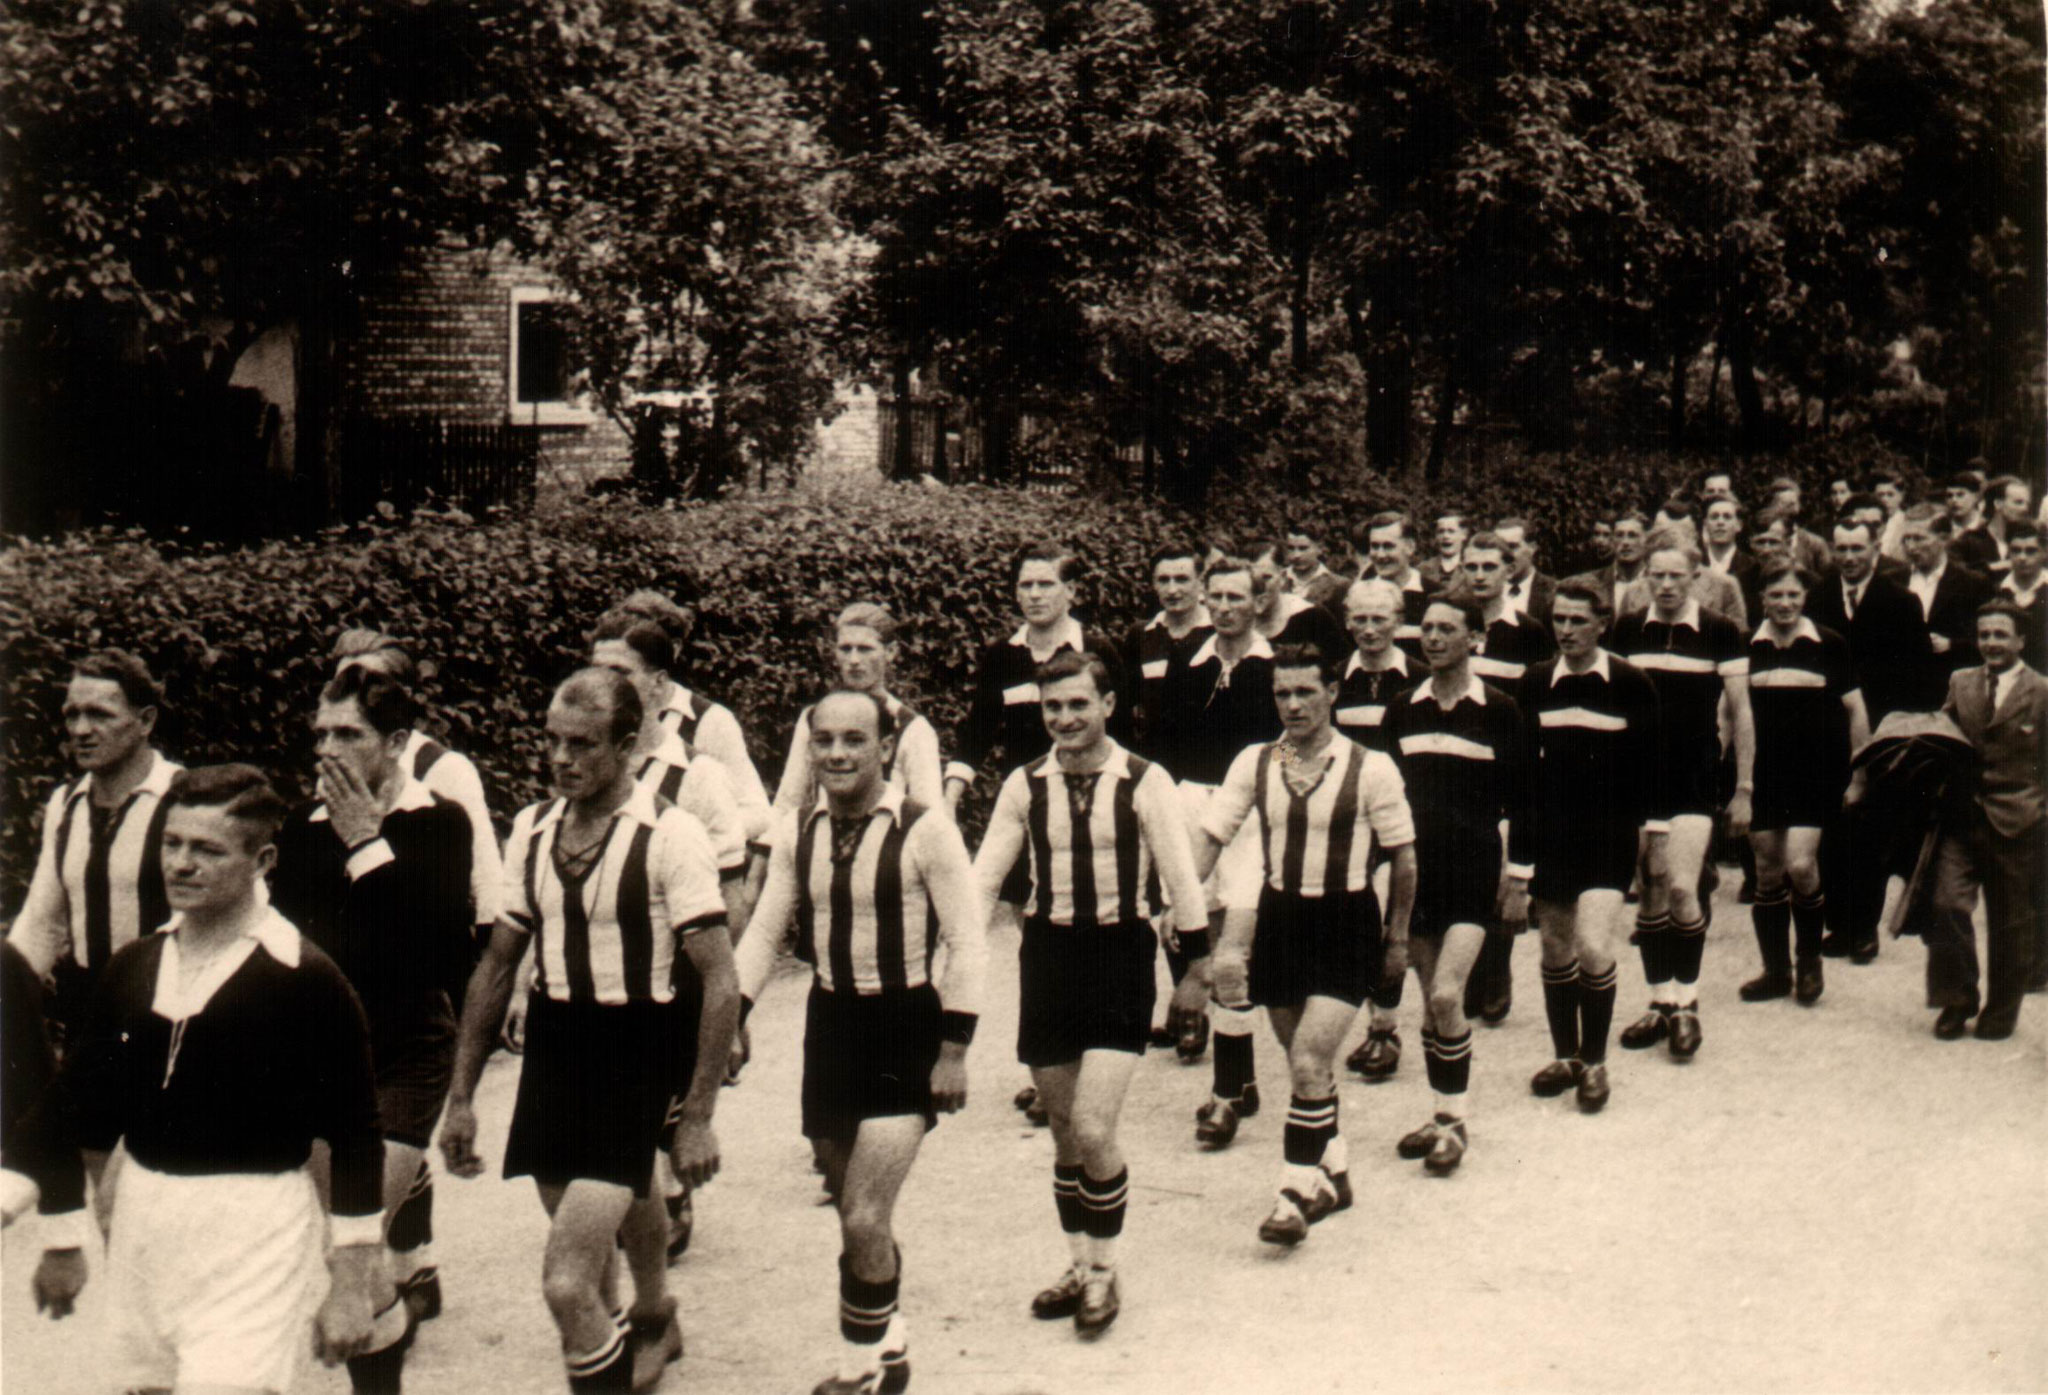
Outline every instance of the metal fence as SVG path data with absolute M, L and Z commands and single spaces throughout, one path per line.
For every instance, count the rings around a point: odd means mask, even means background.
M 343 518 L 362 517 L 384 502 L 405 514 L 432 500 L 476 513 L 498 506 L 524 510 L 533 504 L 539 457 L 539 433 L 509 424 L 454 422 L 428 417 L 383 418 L 358 416 L 345 419 L 340 434 L 340 506 Z

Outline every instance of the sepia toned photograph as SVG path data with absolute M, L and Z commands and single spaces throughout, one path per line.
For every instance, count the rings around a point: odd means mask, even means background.
M 2048 1392 L 2048 15 L 2039 0 L 12 0 L 0 18 L 0 1380 L 6 1395 L 1205 1395 Z

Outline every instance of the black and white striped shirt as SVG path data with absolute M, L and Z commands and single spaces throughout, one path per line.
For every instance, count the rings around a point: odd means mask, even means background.
M 119 948 L 161 928 L 170 917 L 161 867 L 161 836 L 166 809 L 161 801 L 181 767 L 153 750 L 149 771 L 122 804 L 95 817 L 91 800 L 92 776 L 83 776 L 60 785 L 47 802 L 38 859 L 24 907 L 8 937 L 40 973 L 46 975 L 66 956 L 95 973 Z
M 652 793 L 638 786 L 613 816 L 596 863 L 566 884 L 555 855 L 566 805 L 560 798 L 528 806 L 515 819 L 506 857 L 506 921 L 526 933 L 537 934 L 535 985 L 555 1001 L 610 1004 L 673 1000 L 672 971 L 679 936 L 725 924 L 725 910 L 709 839 L 698 821 L 678 807 L 660 807 Z
M 937 732 L 929 721 L 901 700 L 883 693 L 882 701 L 894 727 L 895 743 L 892 758 L 884 770 L 884 779 L 900 788 L 910 800 L 928 809 L 944 809 L 944 775 Z M 786 815 L 791 820 L 810 810 L 820 794 L 809 751 L 811 706 L 800 712 L 793 731 L 790 749 L 775 797 L 770 828 L 761 841 L 763 845 L 776 834 Z
M 1306 793 L 1296 794 L 1282 776 L 1285 742 L 1249 746 L 1238 757 L 1208 806 L 1202 827 L 1220 845 L 1227 846 L 1255 810 L 1261 821 L 1264 884 L 1275 891 L 1312 898 L 1367 889 L 1374 838 L 1388 851 L 1414 842 L 1414 825 L 1400 772 L 1390 757 L 1332 732 L 1321 777 Z M 1225 901 L 1234 907 L 1256 904 L 1256 887 L 1225 888 Z
M 985 918 L 963 839 L 944 813 L 908 799 L 900 786 L 886 784 L 876 805 L 855 827 L 836 827 L 824 795 L 804 812 L 782 814 L 775 831 L 767 881 L 735 960 L 741 994 L 756 999 L 771 973 L 777 952 L 793 939 L 798 956 L 812 964 L 817 985 L 825 991 L 877 995 L 935 984 L 946 1014 L 978 1015 L 985 974 Z
M 502 857 L 479 773 L 472 760 L 415 730 L 410 733 L 401 760 L 428 790 L 457 804 L 468 818 L 472 832 L 471 885 L 474 924 L 487 927 L 495 924 L 501 911 L 503 878 Z
M 767 792 L 747 748 L 744 731 L 729 708 L 673 682 L 657 720 L 681 737 L 693 751 L 709 757 L 723 766 L 742 816 L 744 841 L 758 840 L 770 821 L 770 807 Z
M 1055 750 L 1010 773 L 999 794 L 973 868 L 986 898 L 993 904 L 1020 858 L 1028 858 L 1027 915 L 1063 926 L 1130 924 L 1147 916 L 1146 887 L 1155 865 L 1181 931 L 1206 930 L 1205 900 L 1195 868 L 1185 820 L 1172 779 L 1163 767 L 1134 755 L 1112 740 L 1110 757 L 1098 771 L 1070 773 L 1062 769 Z
M 722 876 L 743 875 L 747 858 L 744 821 L 729 778 L 722 764 L 691 750 L 686 740 L 670 731 L 661 744 L 641 761 L 635 783 L 664 801 L 682 808 L 701 824 L 711 846 L 715 862 Z

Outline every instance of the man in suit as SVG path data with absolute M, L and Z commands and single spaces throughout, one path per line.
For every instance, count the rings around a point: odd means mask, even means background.
M 1910 570 L 1909 564 L 1901 558 L 1894 558 L 1886 554 L 1883 546 L 1888 516 L 1884 505 L 1873 493 L 1859 493 L 1851 496 L 1847 506 L 1840 515 L 1841 520 L 1867 522 L 1874 539 L 1878 539 L 1878 554 L 1874 571 L 1875 576 L 1903 585 Z
M 1802 525 L 1802 489 L 1798 480 L 1791 476 L 1781 476 L 1772 482 L 1770 492 L 1771 506 L 1789 514 L 1791 520 L 1790 541 L 1792 557 L 1800 567 L 1817 576 L 1832 568 L 1832 559 L 1827 543 Z
M 1758 571 L 1757 561 L 1742 548 L 1742 512 L 1740 504 L 1732 498 L 1719 498 L 1706 503 L 1703 523 L 1702 570 L 1728 577 L 1744 591 L 1746 605 L 1748 591 L 1753 588 Z
M 1310 603 L 1335 612 L 1341 610 L 1342 599 L 1349 586 L 1349 579 L 1339 576 L 1326 565 L 1321 535 L 1312 524 L 1300 521 L 1290 521 L 1283 531 L 1286 567 L 1282 575 L 1282 588 L 1286 594 L 1298 596 Z
M 1985 662 L 1953 673 L 1944 710 L 1968 736 L 1979 758 L 1978 778 L 1966 809 L 1950 810 L 1934 863 L 1934 921 L 1928 932 L 1927 995 L 1940 1010 L 1934 1029 L 1938 1039 L 1955 1040 L 1973 1015 L 1978 1039 L 2003 1040 L 2012 1035 L 2035 955 L 2048 846 L 2043 840 L 2044 764 L 2048 755 L 2048 682 L 2020 661 L 2020 618 L 2009 601 L 1991 600 L 1976 613 L 1976 642 Z M 1987 929 L 1982 1012 L 1979 1016 L 1979 968 L 1972 917 L 1980 887 L 1985 897 Z
M 1984 574 L 1995 584 L 2011 566 L 2007 556 L 2010 528 L 2029 521 L 2032 510 L 2031 490 L 2021 479 L 2009 475 L 1995 478 L 1984 487 L 1982 512 L 1984 520 L 1980 526 L 1958 534 L 1950 555 L 1960 563 Z
M 2022 618 L 2022 660 L 2039 672 L 2048 672 L 2048 612 L 2048 600 L 2043 591 L 2044 547 L 2042 533 L 2038 526 L 2030 521 L 2011 525 L 2007 537 L 2008 572 L 1998 585 L 1999 592 L 2014 603 Z
M 1472 531 L 1466 515 L 1456 511 L 1449 511 L 1437 516 L 1434 526 L 1435 555 L 1416 566 L 1424 579 L 1425 585 L 1432 593 L 1439 594 L 1452 590 L 1463 578 L 1463 552 Z
M 1740 628 L 1746 628 L 1751 613 L 1739 586 L 1732 578 L 1696 566 L 1690 596 L 1704 607 L 1726 616 Z M 1620 588 L 1615 607 L 1616 619 L 1649 611 L 1652 603 L 1651 583 L 1647 574 Z M 1659 528 L 1652 532 L 1646 546 L 1646 556 L 1668 548 L 1698 555 L 1680 530 Z
M 1556 589 L 1555 579 L 1539 571 L 1536 566 L 1538 548 L 1528 521 L 1520 516 L 1510 516 L 1497 520 L 1493 532 L 1509 550 L 1509 568 L 1504 595 L 1509 607 L 1547 629 Z
M 1920 603 L 1922 616 L 1929 633 L 1930 658 L 1924 669 L 1916 704 L 1921 710 L 1932 710 L 1943 700 L 1950 675 L 1977 662 L 1974 636 L 1976 611 L 1990 596 L 1990 587 L 1980 575 L 1961 566 L 1948 557 L 1953 525 L 1951 515 L 1934 504 L 1919 504 L 1907 510 L 1902 540 L 1912 568 L 1905 585 Z
M 1644 575 L 1649 533 L 1648 519 L 1641 511 L 1630 509 L 1622 512 L 1614 521 L 1612 528 L 1613 551 L 1611 560 L 1604 566 L 1569 579 L 1599 588 L 1608 600 L 1611 610 L 1615 609 L 1628 586 Z

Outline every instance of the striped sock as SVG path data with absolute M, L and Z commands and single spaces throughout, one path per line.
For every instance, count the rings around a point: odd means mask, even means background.
M 571 1392 L 630 1392 L 632 1370 L 631 1353 L 626 1341 L 626 1324 L 615 1317 L 614 1329 L 609 1339 L 598 1349 L 584 1353 L 567 1353 L 564 1359 Z
M 1213 1090 L 1217 1098 L 1235 1102 L 1255 1077 L 1255 1063 L 1252 1008 L 1229 1008 L 1212 1003 Z
M 1581 973 L 1579 987 L 1580 1040 L 1578 1057 L 1588 1065 L 1604 1063 L 1615 1003 L 1618 975 L 1616 966 L 1611 964 L 1606 970 L 1591 976 Z
M 1667 1004 L 1671 1002 L 1669 983 L 1674 974 L 1673 922 L 1668 914 L 1638 915 L 1633 940 L 1639 951 L 1652 1004 Z
M 1434 1037 L 1425 1041 L 1425 1065 L 1429 1083 L 1437 1098 L 1437 1113 L 1463 1118 L 1463 1101 L 1469 1086 L 1473 1043 L 1470 1027 L 1455 1037 Z
M 1083 1173 L 1080 1186 L 1089 1240 L 1089 1263 L 1094 1270 L 1109 1270 L 1115 1267 L 1117 1242 L 1123 1229 L 1129 1194 L 1129 1173 L 1126 1167 L 1110 1178 L 1098 1179 Z
M 839 1258 L 840 1328 L 842 1337 L 849 1343 L 866 1346 L 880 1344 L 898 1307 L 901 1274 L 900 1259 L 895 1273 L 885 1280 L 875 1281 L 861 1279 L 853 1273 L 848 1257 L 842 1253 Z
M 1285 1160 L 1289 1165 L 1314 1168 L 1322 1162 L 1326 1146 L 1337 1133 L 1338 1100 L 1335 1095 L 1314 1099 L 1294 1095 L 1283 1131 L 1283 1148 Z
M 1087 1217 L 1081 1193 L 1083 1170 L 1080 1164 L 1054 1164 L 1053 1193 L 1062 1231 L 1066 1235 L 1074 1262 L 1077 1266 L 1086 1262 L 1088 1249 Z
M 1542 964 L 1541 973 L 1546 1013 L 1556 1060 L 1572 1060 L 1579 1056 L 1579 968 L 1577 960 L 1561 965 Z
M 1689 1006 L 1696 1002 L 1696 987 L 1702 964 L 1707 923 L 1703 917 L 1689 922 L 1672 921 L 1670 941 L 1673 976 L 1679 987 L 1677 1001 L 1679 1006 Z

